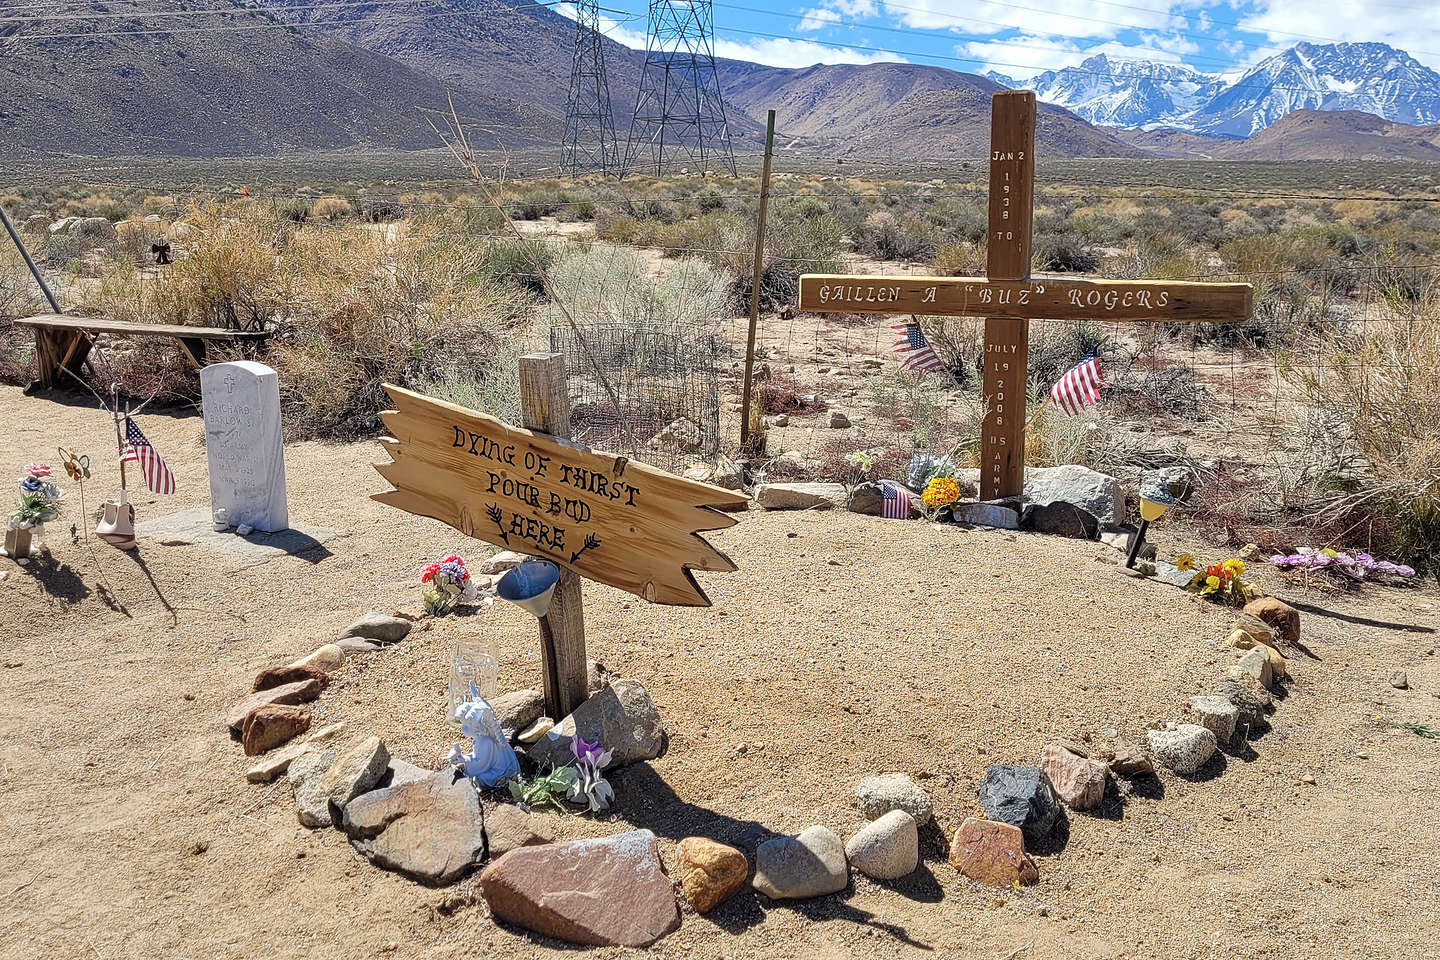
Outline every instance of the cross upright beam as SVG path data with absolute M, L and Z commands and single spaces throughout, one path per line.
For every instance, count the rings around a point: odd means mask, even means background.
M 1030 319 L 1173 322 L 1238 322 L 1251 316 L 1253 290 L 1249 284 L 1156 280 L 1125 281 L 1030 278 L 1031 261 L 1036 103 L 1033 91 L 1005 91 L 994 94 L 992 105 L 986 277 L 951 277 L 807 275 L 800 279 L 800 309 L 805 312 L 966 316 L 986 318 L 982 388 L 987 410 L 981 433 L 981 499 L 1017 496 L 1023 493 L 1029 323 Z
M 1034 144 L 1037 99 L 1032 91 L 1007 91 L 995 94 L 992 102 L 987 251 L 987 277 L 996 280 L 1028 280 L 1030 275 L 1033 222 Z M 1012 316 L 986 316 L 982 385 L 986 411 L 982 424 L 981 499 L 1020 495 L 1024 484 L 1024 426 L 1027 389 L 1029 318 Z

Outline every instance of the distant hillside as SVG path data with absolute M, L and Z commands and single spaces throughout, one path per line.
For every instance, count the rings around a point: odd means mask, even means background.
M 1117 138 L 1154 156 L 1163 157 L 1201 159 L 1216 159 L 1225 155 L 1225 151 L 1236 142 L 1228 138 L 1215 138 L 1167 127 L 1148 130 L 1134 129 L 1122 129 L 1113 131 Z
M 825 155 L 874 159 L 934 159 L 952 156 L 984 157 L 989 144 L 991 95 L 1004 88 L 987 78 L 929 66 L 909 64 L 823 65 L 795 70 L 725 62 L 720 74 L 728 102 L 759 121 L 769 107 L 777 110 L 778 131 L 785 136 L 827 141 Z M 1043 157 L 1138 157 L 1144 152 L 1052 105 L 1040 104 L 1036 143 Z
M 156 22 L 93 18 L 111 6 L 99 2 L 82 8 L 85 14 L 42 29 L 8 26 L 0 32 L 0 150 L 29 154 L 237 156 L 362 146 L 435 147 L 435 138 L 417 107 L 444 108 L 447 84 L 395 61 L 310 31 L 300 32 L 281 27 L 214 32 L 133 33 L 153 28 Z M 546 132 L 548 115 L 509 99 L 469 88 L 455 89 L 456 108 L 505 132 L 509 145 L 521 145 Z M 195 10 L 183 0 L 147 0 L 147 10 Z M 41 31 L 85 36 L 37 42 L 22 38 Z M 211 9 L 241 10 L 229 0 L 210 0 Z M 239 23 L 262 24 L 274 22 L 250 12 Z M 234 25 L 235 19 L 216 19 L 207 23 Z
M 1385 120 L 1370 114 L 1357 111 L 1329 111 L 1299 110 L 1289 114 L 1249 139 L 1226 143 L 1220 155 L 1230 160 L 1404 160 L 1440 162 L 1440 125 L 1414 126 Z

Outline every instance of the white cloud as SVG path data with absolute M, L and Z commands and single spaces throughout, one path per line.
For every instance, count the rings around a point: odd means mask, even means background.
M 744 43 L 718 38 L 714 44 L 717 57 L 750 61 L 778 67 L 808 67 L 819 63 L 832 64 L 862 64 L 882 62 L 907 62 L 904 57 L 893 53 L 863 51 L 844 47 L 836 47 L 805 40 L 777 39 L 755 39 Z
M 1434 68 L 1440 68 L 1440 3 L 1420 3 L 1408 6 L 1386 1 L 1385 5 L 1367 0 L 1327 0 L 1323 3 L 1312 3 L 1307 0 L 1257 0 L 1252 12 L 1239 18 L 1245 31 L 1262 34 L 1283 48 L 1305 40 L 1324 44 L 1338 38 L 1353 42 L 1377 40 L 1405 50 L 1418 60 Z
M 815 31 L 847 21 L 874 18 L 879 14 L 875 0 L 827 0 L 819 7 L 803 11 L 798 30 L 804 32 Z
M 981 60 L 981 65 L 961 68 L 970 73 L 990 69 L 1017 79 L 1026 79 L 1040 72 L 1078 65 L 1087 58 L 1100 54 L 1119 59 L 1135 59 L 1163 63 L 1181 64 L 1181 51 L 1158 44 L 1133 45 L 1112 41 L 1082 45 L 1073 40 L 1049 36 L 1022 35 L 1009 40 L 987 40 L 966 42 L 955 49 L 960 55 Z
M 981 0 L 963 6 L 951 0 L 883 0 L 884 11 L 905 27 L 929 30 L 947 30 L 968 35 L 986 35 L 1018 30 L 1034 34 L 1041 25 L 1046 35 L 1053 38 L 1112 38 L 1124 30 L 1143 30 L 1184 29 L 1184 19 L 1175 15 L 1183 4 L 1177 0 L 1164 0 L 1148 9 L 1097 0 L 1047 0 L 1043 5 L 1036 0 L 996 1 Z

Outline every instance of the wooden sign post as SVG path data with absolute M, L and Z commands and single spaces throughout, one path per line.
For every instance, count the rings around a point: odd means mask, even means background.
M 715 486 L 690 481 L 619 455 L 597 452 L 568 440 L 570 410 L 564 361 L 560 354 L 531 354 L 519 360 L 524 427 L 511 426 L 491 416 L 390 385 L 385 386 L 397 409 L 381 413 L 391 437 L 381 441 L 393 462 L 375 467 L 396 488 L 372 498 L 414 514 L 438 519 L 466 534 L 505 548 L 551 560 L 562 568 L 548 616 L 554 636 L 553 653 L 546 644 L 546 696 L 560 720 L 585 699 L 587 672 L 580 581 L 582 577 L 606 583 L 659 604 L 705 606 L 711 603 L 690 571 L 734 571 L 737 566 L 698 534 L 734 525 L 738 520 L 714 508 L 743 506 L 747 498 Z
M 981 435 L 981 499 L 1021 495 L 1023 490 L 1025 409 L 1028 377 L 1028 326 L 1031 319 L 1114 321 L 1235 322 L 1250 318 L 1253 292 L 1250 284 L 1165 281 L 1030 280 L 1036 109 L 1035 94 L 1029 91 L 1004 91 L 993 95 L 986 277 L 948 278 L 808 275 L 801 277 L 800 306 L 801 311 L 985 317 L 983 391 L 987 411 Z

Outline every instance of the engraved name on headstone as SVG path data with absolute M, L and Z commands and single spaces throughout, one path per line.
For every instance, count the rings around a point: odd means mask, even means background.
M 248 526 L 265 533 L 288 529 L 288 513 L 277 372 L 262 364 L 249 360 L 211 365 L 200 371 L 212 513 L 237 526 Z

